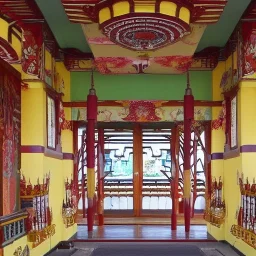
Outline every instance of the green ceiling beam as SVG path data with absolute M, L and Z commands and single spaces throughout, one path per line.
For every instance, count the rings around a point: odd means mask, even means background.
M 84 52 L 91 52 L 89 45 L 88 45 L 84 35 L 80 24 L 70 23 L 62 5 L 60 0 L 35 0 L 44 16 L 58 43 L 61 48 L 76 48 Z
M 198 52 L 204 49 L 205 48 L 212 46 L 221 47 L 225 46 L 228 40 L 244 12 L 251 1 L 252 0 L 228 0 L 228 2 L 220 19 L 216 24 L 210 25 L 207 27 L 198 46 L 196 51 Z

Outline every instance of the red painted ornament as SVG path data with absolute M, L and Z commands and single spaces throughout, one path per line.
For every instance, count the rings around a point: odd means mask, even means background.
M 119 16 L 111 19 L 102 23 L 100 27 L 105 35 L 113 42 L 131 50 L 154 50 L 165 46 L 169 44 L 172 44 L 179 40 L 183 37 L 191 32 L 190 25 L 177 18 L 157 13 L 130 13 L 130 14 Z
M 133 122 L 148 122 L 159 121 L 160 119 L 161 118 L 156 115 L 156 106 L 154 102 L 155 101 L 130 101 L 129 104 L 129 113 L 127 117 L 123 118 L 123 120 Z
M 4 39 L 0 37 L 0 58 L 9 63 L 10 64 L 19 63 L 19 59 L 17 54 L 16 52 L 10 44 Z

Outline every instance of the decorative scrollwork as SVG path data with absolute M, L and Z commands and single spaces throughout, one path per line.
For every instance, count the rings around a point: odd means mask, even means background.
M 41 230 L 34 230 L 29 232 L 27 238 L 28 236 L 28 241 L 33 243 L 32 246 L 32 248 L 34 248 L 49 238 L 55 234 L 55 224 L 52 224 L 46 227 Z
M 207 205 L 204 216 L 204 219 L 211 224 L 219 228 L 224 222 L 225 220 L 226 212 L 226 208 L 225 203 L 222 199 L 222 188 L 223 184 L 220 177 L 218 183 L 216 180 L 212 181 L 211 197 L 209 201 L 208 199 Z

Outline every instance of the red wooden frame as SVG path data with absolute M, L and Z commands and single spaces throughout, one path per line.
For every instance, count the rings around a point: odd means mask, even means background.
M 225 134 L 226 138 L 225 145 L 224 156 L 225 160 L 227 158 L 234 157 L 237 155 L 237 151 L 239 155 L 239 150 L 238 133 L 236 133 L 236 145 L 232 147 L 231 146 L 231 102 L 236 96 L 236 101 L 238 102 L 238 92 L 239 88 L 238 85 L 236 86 L 228 92 L 226 92 L 224 93 L 224 97 L 226 104 L 226 121 Z M 238 103 L 237 102 L 236 105 L 236 132 L 238 129 L 238 124 L 237 117 L 238 111 L 237 107 Z M 234 151 L 233 152 L 233 153 L 230 152 Z
M 61 149 L 57 147 L 60 145 L 61 139 L 61 131 L 59 121 L 59 104 L 60 98 L 61 96 L 50 87 L 51 86 L 46 85 L 46 119 L 47 137 L 47 143 L 46 148 L 57 152 L 61 153 Z M 55 147 L 50 147 L 48 144 L 48 136 L 49 132 L 48 127 L 48 97 L 52 99 L 54 101 L 55 105 L 55 124 L 56 122 L 55 129 L 55 134 L 56 132 L 55 141 Z

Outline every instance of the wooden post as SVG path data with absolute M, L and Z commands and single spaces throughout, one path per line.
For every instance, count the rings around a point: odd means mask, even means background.
M 197 196 L 197 152 L 198 142 L 197 135 L 198 134 L 194 133 L 193 150 L 193 154 L 194 168 L 193 181 L 194 179 L 193 196 L 193 204 L 191 208 L 191 213 L 192 219 L 194 216 L 195 208 L 195 204 Z M 199 134 L 198 135 L 199 137 Z
M 171 159 L 172 169 L 171 167 L 172 173 L 171 191 L 172 193 L 172 205 L 171 224 L 171 228 L 172 230 L 176 230 L 177 228 L 177 217 L 178 189 L 179 169 L 176 163 L 176 143 L 180 142 L 177 139 L 177 132 L 178 130 L 176 126 L 172 128 L 171 135 Z
M 212 180 L 211 175 L 211 135 L 212 137 L 211 130 L 211 122 L 207 122 L 206 126 L 205 127 L 205 148 L 206 152 L 205 154 L 204 161 L 206 177 L 206 199 L 210 198 L 211 194 L 211 184 Z
M 97 171 L 98 185 L 98 208 L 97 206 L 98 212 L 98 218 L 99 226 L 103 226 L 104 224 L 104 130 L 103 128 L 99 128 L 98 131 L 98 157 L 97 161 L 98 169 L 97 167 L 98 173 Z
M 78 149 L 78 122 L 73 121 L 73 152 L 74 156 L 73 169 L 73 177 L 74 187 L 76 198 L 76 202 L 78 206 L 79 195 L 79 191 L 78 176 L 78 166 L 79 162 Z
M 184 97 L 184 186 L 183 190 L 184 204 L 184 214 L 185 228 L 185 232 L 189 232 L 190 230 L 190 217 L 191 201 L 190 203 L 191 195 L 191 180 L 190 159 L 190 151 L 191 147 L 190 143 L 191 139 L 191 127 L 192 121 L 194 117 L 194 97 L 193 97 L 191 88 L 189 86 L 189 73 L 188 71 L 187 80 L 187 86 Z
M 141 127 L 137 124 L 136 124 L 133 131 L 133 181 L 134 201 L 133 203 L 134 207 L 134 212 L 135 216 L 140 216 L 140 211 L 142 200 L 142 193 L 143 173 L 143 153 L 142 136 L 142 132 Z
M 84 219 L 86 215 L 85 202 L 85 160 L 86 162 L 85 155 L 85 146 L 84 141 L 86 137 L 86 132 L 84 131 L 82 135 L 82 139 L 81 152 L 81 172 L 82 176 L 81 183 L 81 190 L 82 196 L 81 194 L 82 200 L 82 207 L 83 217 Z
M 87 193 L 88 201 L 87 220 L 88 232 L 92 232 L 93 230 L 94 218 L 94 212 L 95 206 L 94 208 L 95 184 L 95 124 L 97 121 L 97 99 L 96 92 L 94 88 L 93 77 L 93 71 L 92 74 L 91 89 L 89 90 L 89 94 L 87 98 L 87 128 L 86 130 L 87 134 L 86 138 L 87 162 Z

